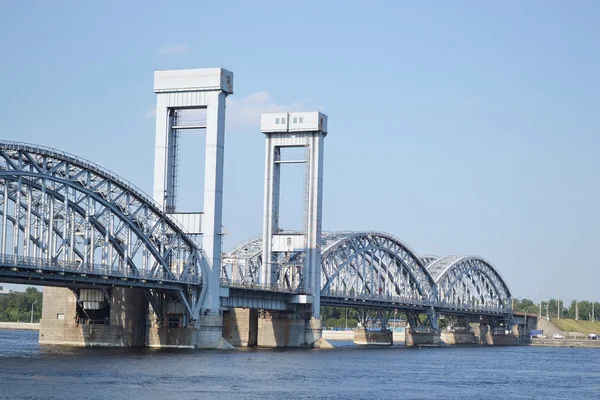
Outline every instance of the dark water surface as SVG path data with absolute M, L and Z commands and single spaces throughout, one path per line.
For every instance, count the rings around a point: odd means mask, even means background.
M 347 342 L 339 342 L 336 350 L 293 349 L 279 350 L 255 349 L 236 351 L 208 351 L 129 349 L 85 349 L 38 346 L 36 331 L 16 331 L 0 330 L 0 399 L 292 399 L 475 399 L 600 399 L 600 349 L 526 347 L 406 348 L 400 346 L 381 348 L 358 348 Z

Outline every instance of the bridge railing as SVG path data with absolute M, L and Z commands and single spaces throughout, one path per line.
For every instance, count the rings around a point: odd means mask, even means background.
M 46 258 L 30 257 L 8 254 L 0 254 L 0 265 L 22 269 L 44 272 L 65 272 L 77 274 L 87 274 L 99 276 L 104 276 L 117 279 L 127 279 L 146 280 L 176 283 L 199 283 L 198 276 L 190 275 L 178 280 L 169 279 L 158 275 L 145 270 L 137 270 L 133 268 L 120 266 L 111 266 L 100 264 L 96 264 L 55 260 L 50 260 Z
M 388 303 L 396 303 L 402 305 L 413 305 L 425 307 L 434 307 L 438 304 L 429 299 L 415 296 L 394 296 L 388 295 L 366 294 L 350 294 L 342 292 L 330 291 L 327 293 L 321 295 L 323 296 L 341 298 L 346 300 L 353 299 L 351 300 L 370 301 Z
M 258 290 L 278 292 L 290 293 L 294 293 L 311 294 L 306 292 L 308 291 L 299 288 L 294 289 L 283 285 L 273 284 L 269 285 L 257 283 L 240 281 L 236 281 L 222 278 L 221 281 L 221 286 L 224 287 L 245 289 Z
M 512 311 L 511 307 L 497 306 L 493 306 L 473 304 L 453 303 L 443 302 L 439 302 L 438 308 L 444 309 L 466 311 L 480 312 L 497 313 L 511 313 Z

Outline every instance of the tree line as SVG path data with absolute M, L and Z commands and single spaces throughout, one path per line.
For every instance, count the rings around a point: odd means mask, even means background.
M 40 322 L 42 311 L 42 292 L 33 287 L 28 287 L 25 292 L 18 292 L 4 293 L 0 294 L 0 321 L 5 322 L 31 322 L 31 310 L 33 304 L 33 322 Z
M 541 316 L 545 317 L 554 318 L 558 318 L 558 312 L 560 309 L 560 318 L 565 318 L 592 321 L 600 321 L 600 302 L 578 301 L 573 300 L 568 306 L 562 300 L 550 299 L 550 301 L 541 301 Z M 539 301 L 536 303 L 529 299 L 519 299 L 513 298 L 513 312 L 524 312 L 538 314 L 540 313 L 540 305 Z

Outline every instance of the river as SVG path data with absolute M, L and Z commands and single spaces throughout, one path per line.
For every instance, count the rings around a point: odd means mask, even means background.
M 37 343 L 37 332 L 0 330 L 0 399 L 174 399 L 455 399 L 600 399 L 600 349 L 529 347 L 481 347 L 407 348 L 403 346 L 360 348 L 349 342 L 331 342 L 339 348 L 332 350 L 300 349 L 251 349 L 235 351 L 206 351 L 45 347 Z

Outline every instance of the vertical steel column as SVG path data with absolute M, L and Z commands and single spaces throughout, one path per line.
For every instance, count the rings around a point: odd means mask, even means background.
M 25 257 L 30 257 L 30 244 L 29 246 L 31 231 L 30 232 L 31 224 L 32 199 L 32 188 L 29 186 L 27 186 L 27 207 L 24 228 L 24 234 L 23 253 Z
M 13 256 L 17 256 L 19 253 L 18 249 L 20 241 L 19 235 L 20 231 L 19 226 L 20 228 L 21 212 L 21 195 L 22 179 L 20 176 L 17 181 L 17 186 L 16 197 L 14 207 L 15 221 L 13 227 Z
M 4 183 L 3 204 L 2 229 L 1 241 L 2 245 L 1 250 L 2 255 L 6 255 L 6 248 L 7 228 L 7 224 L 8 202 L 8 186 L 7 181 L 8 180 L 4 179 Z
M 75 213 L 71 211 L 70 216 L 70 242 L 68 260 L 71 264 L 75 261 L 74 258 L 75 242 L 76 230 Z M 75 192 L 74 195 L 74 199 L 72 200 L 75 200 Z
M 62 259 L 65 264 L 68 261 L 69 255 L 67 248 L 70 238 L 70 232 L 69 228 L 70 222 L 69 196 L 69 194 L 71 191 L 69 187 L 65 185 L 64 207 L 64 211 L 62 220 L 63 220 L 62 255 Z
M 54 196 L 47 196 L 49 203 L 48 227 L 47 232 L 47 260 L 50 264 L 54 255 L 54 237 L 53 233 L 54 221 Z
M 203 301 L 202 309 L 215 313 L 219 312 L 220 302 L 219 292 L 220 288 L 221 255 L 222 243 L 222 215 L 223 181 L 225 126 L 225 104 L 227 93 L 223 91 L 208 92 L 209 105 L 207 112 L 205 167 L 204 212 L 202 222 L 203 240 L 203 247 L 210 263 L 210 269 L 208 279 L 208 289 Z
M 90 234 L 89 236 L 90 230 L 90 224 L 89 220 L 90 212 L 90 197 L 86 194 L 86 207 L 84 221 L 84 245 L 83 254 L 84 258 L 82 261 L 84 266 L 87 267 L 90 259 Z
M 169 212 L 175 212 L 176 208 L 176 196 L 177 174 L 177 164 L 178 142 L 177 131 L 173 129 L 175 122 L 175 117 L 176 109 L 167 109 L 168 114 L 166 127 L 167 131 L 166 138 L 167 138 L 166 149 L 167 153 L 166 158 L 166 179 L 165 202 L 165 209 Z
M 279 207 L 281 166 L 275 162 L 281 159 L 281 148 L 274 145 L 270 134 L 266 136 L 265 161 L 265 182 L 264 193 L 265 199 L 264 206 L 263 235 L 263 247 L 262 264 L 260 268 L 260 283 L 266 285 L 271 285 L 272 273 L 272 266 L 274 254 L 271 252 L 272 244 L 272 235 L 278 232 L 279 226 Z

